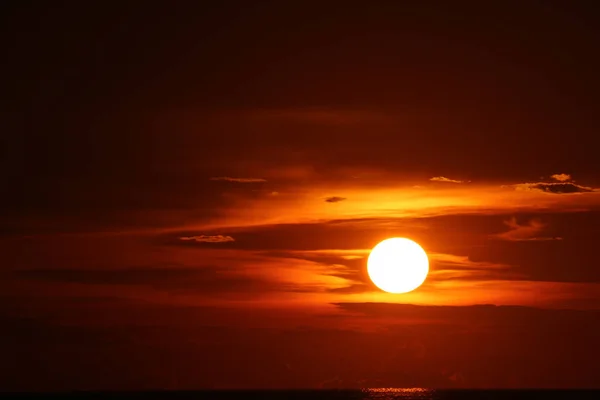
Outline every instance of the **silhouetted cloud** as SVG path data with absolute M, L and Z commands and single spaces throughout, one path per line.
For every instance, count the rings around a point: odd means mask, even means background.
M 266 182 L 266 179 L 260 178 L 248 178 L 226 177 L 211 177 L 210 180 L 215 181 L 225 181 L 229 182 L 246 183 L 261 183 Z
M 533 219 L 524 224 L 519 224 L 515 217 L 512 217 L 503 223 L 510 228 L 509 231 L 494 235 L 495 238 L 511 241 L 534 241 L 557 240 L 562 240 L 562 237 L 548 237 L 538 236 L 547 225 L 536 219 Z
M 188 236 L 180 237 L 179 240 L 184 241 L 189 241 L 209 243 L 221 243 L 232 242 L 236 240 L 232 237 L 227 235 L 200 235 L 196 236 Z
M 561 174 L 557 174 L 551 175 L 551 178 L 560 182 L 564 182 L 572 180 L 571 175 L 562 173 Z
M 96 285 L 124 285 L 147 286 L 159 290 L 174 292 L 201 293 L 210 293 L 246 295 L 250 293 L 263 293 L 269 290 L 286 290 L 295 291 L 301 289 L 288 285 L 280 285 L 274 286 L 269 280 L 258 277 L 237 274 L 227 267 L 199 267 L 195 268 L 177 267 L 138 267 L 134 268 L 81 270 L 73 269 L 41 269 L 21 271 L 15 273 L 20 279 L 50 282 L 57 282 Z
M 331 203 L 335 203 L 340 202 L 346 200 L 346 198 L 345 197 L 333 196 L 334 197 L 329 197 L 325 199 L 325 201 Z
M 439 177 L 434 177 L 430 178 L 430 181 L 437 182 L 457 183 L 463 183 L 464 181 L 452 179 L 442 176 L 437 176 Z
M 569 182 L 551 183 L 537 182 L 539 183 L 526 183 L 518 184 L 514 185 L 516 190 L 531 191 L 537 191 L 556 194 L 583 193 L 592 192 L 596 191 L 593 188 L 584 186 Z
M 358 313 L 368 316 L 404 318 L 417 317 L 434 321 L 441 318 L 451 320 L 458 324 L 468 321 L 477 321 L 482 324 L 489 322 L 500 323 L 507 322 L 515 318 L 533 325 L 539 323 L 551 324 L 555 321 L 560 320 L 567 322 L 577 321 L 582 323 L 589 324 L 588 318 L 600 318 L 600 310 L 595 309 L 583 310 L 561 309 L 546 309 L 524 306 L 510 306 L 487 304 L 478 304 L 470 306 L 445 306 L 419 305 L 395 303 L 380 303 L 372 302 L 366 303 L 348 302 L 332 303 L 342 310 L 354 313 Z

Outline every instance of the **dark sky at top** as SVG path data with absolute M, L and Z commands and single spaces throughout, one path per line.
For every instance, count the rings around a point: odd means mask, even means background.
M 93 178 L 99 191 L 119 190 L 118 183 L 144 185 L 144 180 L 166 185 L 175 178 L 161 168 L 169 163 L 178 177 L 188 174 L 182 164 L 193 157 L 197 169 L 213 173 L 213 158 L 236 160 L 273 157 L 265 142 L 298 152 L 299 160 L 326 169 L 331 165 L 356 165 L 410 170 L 427 174 L 457 174 L 469 179 L 493 178 L 534 179 L 551 171 L 567 171 L 581 179 L 596 180 L 594 167 L 599 81 L 597 14 L 592 2 L 537 2 L 517 3 L 374 2 L 226 2 L 166 5 L 58 2 L 50 4 L 16 2 L 3 8 L 3 26 L 5 118 L 2 174 L 10 189 L 9 207 L 52 207 L 42 195 L 61 180 L 73 193 Z M 405 129 L 383 134 L 351 130 L 324 134 L 303 128 L 272 132 L 243 129 L 223 134 L 217 125 L 199 121 L 179 121 L 179 126 L 159 125 L 155 120 L 163 114 L 311 107 L 386 112 L 403 121 Z M 315 151 L 315 138 L 323 138 L 323 148 Z M 65 193 L 70 206 L 77 201 Z

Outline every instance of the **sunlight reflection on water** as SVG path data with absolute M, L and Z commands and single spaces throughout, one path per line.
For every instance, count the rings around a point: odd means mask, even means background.
M 419 388 L 370 388 L 361 390 L 366 395 L 365 399 L 391 400 L 398 399 L 409 399 L 430 400 L 434 399 L 434 395 L 435 391 L 431 389 Z

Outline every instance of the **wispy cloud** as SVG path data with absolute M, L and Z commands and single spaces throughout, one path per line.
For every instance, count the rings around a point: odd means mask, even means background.
M 222 176 L 224 177 L 211 177 L 210 180 L 215 181 L 237 182 L 238 183 L 261 183 L 266 182 L 266 179 L 260 178 L 246 178 L 232 177 L 228 177 Z
M 442 176 L 437 176 L 439 177 L 434 177 L 430 178 L 430 181 L 437 182 L 456 183 L 464 183 L 464 181 L 452 179 Z
M 327 288 L 327 292 L 338 295 L 365 295 L 379 292 L 372 283 L 365 270 L 367 259 L 370 249 L 322 249 L 324 250 L 298 251 L 284 251 L 263 253 L 264 255 L 275 258 L 284 258 L 290 260 L 299 259 L 322 265 L 326 267 L 321 273 L 325 275 L 342 279 L 341 284 Z M 523 278 L 510 265 L 485 261 L 474 261 L 465 256 L 441 253 L 429 253 L 431 267 L 427 282 L 417 297 L 422 296 L 431 300 L 433 292 L 448 285 L 468 287 L 473 281 L 486 282 L 496 280 L 513 280 Z
M 322 206 L 326 199 L 323 193 L 331 189 L 331 182 L 317 182 L 312 187 L 298 185 L 285 191 L 286 196 L 262 196 L 240 195 L 227 203 L 227 213 L 206 223 L 181 226 L 182 230 L 199 231 L 213 231 L 252 226 L 331 220 L 342 220 L 368 218 L 400 218 L 434 216 L 465 213 L 490 215 L 497 214 L 512 215 L 519 212 L 545 210 L 555 210 L 559 212 L 579 211 L 597 207 L 600 203 L 600 190 L 571 182 L 491 184 L 458 184 L 442 182 L 415 189 L 411 183 L 404 186 L 388 187 L 389 184 L 371 185 L 355 181 L 354 185 L 341 184 L 334 189 L 352 201 L 339 201 L 334 208 Z
M 551 175 L 551 178 L 557 181 L 562 182 L 566 182 L 572 180 L 571 175 L 563 173 L 559 174 L 557 174 Z
M 539 236 L 539 235 L 547 225 L 536 219 L 533 219 L 521 225 L 514 216 L 508 220 L 504 221 L 504 224 L 509 227 L 509 231 L 494 235 L 497 239 L 512 241 L 536 241 L 559 240 L 563 239 L 559 237 L 555 237 Z
M 334 197 L 329 197 L 325 199 L 326 202 L 331 203 L 335 203 L 340 202 L 346 200 L 346 198 L 345 197 L 333 196 Z
M 85 265 L 92 271 L 82 270 L 79 262 L 63 262 L 54 254 L 44 271 L 31 271 L 36 265 L 23 263 L 21 271 L 9 284 L 0 283 L 0 290 L 17 293 L 21 284 L 28 289 L 43 281 L 48 282 L 47 294 L 69 290 L 71 294 L 117 295 L 168 303 L 174 300 L 183 304 L 196 304 L 200 301 L 222 304 L 243 299 L 242 308 L 259 305 L 280 307 L 291 306 L 325 307 L 331 302 L 346 301 L 365 301 L 400 302 L 418 304 L 458 305 L 484 303 L 552 306 L 569 302 L 586 305 L 585 299 L 597 297 L 598 284 L 594 284 L 594 271 L 587 273 L 591 278 L 576 283 L 560 281 L 560 277 L 523 265 L 516 266 L 520 259 L 505 259 L 487 251 L 477 253 L 467 240 L 463 249 L 453 249 L 436 246 L 437 237 L 423 243 L 429 254 L 430 272 L 423 286 L 413 292 L 400 296 L 383 293 L 374 286 L 368 276 L 366 268 L 370 246 L 378 240 L 362 225 L 353 234 L 345 223 L 337 230 L 327 223 L 322 236 L 300 226 L 272 232 L 263 238 L 266 242 L 253 244 L 251 235 L 237 230 L 233 235 L 245 249 L 232 248 L 225 243 L 197 243 L 194 238 L 187 241 L 188 245 L 174 248 L 163 247 L 157 252 L 150 246 L 137 247 L 139 240 L 135 240 L 131 251 L 111 252 L 112 256 L 92 265 Z M 302 243 L 307 250 L 290 250 L 289 245 L 306 237 L 316 237 L 315 242 L 335 246 L 329 249 Z M 273 249 L 269 242 L 275 238 L 289 239 L 278 249 Z M 102 238 L 110 246 L 122 246 L 122 238 Z M 181 293 L 184 297 L 175 300 L 165 295 L 165 291 Z M 500 241 L 488 242 L 503 249 L 509 244 Z M 193 237 L 190 233 L 173 236 L 183 244 L 181 237 Z M 547 258 L 537 261 L 541 270 Z M 89 238 L 92 243 L 97 244 L 98 238 Z M 418 241 L 420 237 L 404 232 Z M 63 238 L 68 244 L 73 238 Z M 264 228 L 260 228 L 255 234 L 260 234 Z M 424 231 L 422 237 L 430 236 Z
M 236 240 L 232 237 L 227 235 L 199 235 L 195 236 L 188 236 L 180 237 L 179 240 L 184 241 L 204 242 L 207 243 L 219 243 L 232 242 Z

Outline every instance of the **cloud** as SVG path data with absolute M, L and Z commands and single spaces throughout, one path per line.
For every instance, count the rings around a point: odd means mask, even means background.
M 144 286 L 163 291 L 204 295 L 209 293 L 214 296 L 251 296 L 273 290 L 295 291 L 301 289 L 291 284 L 281 284 L 275 285 L 265 277 L 243 274 L 226 267 L 210 267 L 205 266 L 196 268 L 180 267 L 144 267 L 113 269 L 95 269 L 91 270 L 71 269 L 42 269 L 28 270 L 15 272 L 16 276 L 24 280 L 64 283 L 72 283 L 88 285 L 133 286 Z
M 559 194 L 581 193 L 585 193 L 597 191 L 593 188 L 584 186 L 573 183 L 567 183 L 563 182 L 557 183 L 549 183 L 539 182 L 537 183 L 524 183 L 513 185 L 516 190 L 523 191 L 536 191 L 548 193 Z
M 273 301 L 282 304 L 285 295 L 293 296 L 298 293 L 325 293 L 328 288 L 347 286 L 347 279 L 328 275 L 329 265 L 298 259 L 287 259 L 285 263 L 278 259 L 243 251 L 233 250 L 211 250 L 203 253 L 196 250 L 192 256 L 202 261 L 200 265 L 194 262 L 150 264 L 125 268 L 100 266 L 88 269 L 82 269 L 77 267 L 65 268 L 33 268 L 9 272 L 7 276 L 17 278 L 11 282 L 41 281 L 46 282 L 95 285 L 95 289 L 102 286 L 113 294 L 120 289 L 115 287 L 128 285 L 142 287 L 139 293 L 145 292 L 147 296 L 156 298 L 156 290 L 190 294 L 202 298 L 209 293 L 213 296 L 250 300 L 264 300 L 271 296 L 275 296 Z M 123 294 L 127 295 L 130 289 L 124 288 Z M 0 285 L 0 293 L 5 288 Z
M 266 179 L 260 178 L 247 178 L 225 177 L 211 177 L 210 180 L 215 181 L 224 181 L 228 182 L 245 183 L 262 183 L 266 182 Z
M 269 257 L 298 258 L 328 265 L 342 265 L 346 267 L 332 267 L 330 272 L 350 280 L 369 283 L 363 275 L 369 250 L 381 240 L 393 236 L 404 236 L 420 242 L 432 257 L 431 282 L 452 281 L 454 285 L 462 281 L 470 284 L 475 280 L 486 281 L 492 279 L 500 281 L 521 279 L 554 282 L 600 282 L 600 271 L 588 262 L 596 252 L 595 243 L 589 239 L 596 236 L 600 220 L 600 211 L 558 212 L 550 208 L 542 211 L 534 210 L 522 211 L 511 209 L 493 214 L 479 213 L 406 218 L 350 218 L 329 220 L 222 228 L 211 230 L 178 230 L 159 234 L 155 240 L 163 245 L 184 247 L 197 252 L 199 247 L 212 251 L 229 249 L 244 250 L 249 254 L 256 252 Z M 538 192 L 517 192 L 512 188 L 502 192 L 508 194 L 505 204 L 515 207 L 509 200 L 520 194 L 535 205 L 552 201 L 564 203 L 588 199 L 594 200 L 600 192 L 577 195 L 555 195 Z M 180 241 L 179 237 L 199 234 L 230 234 L 237 240 L 232 243 L 198 243 Z M 355 200 L 323 207 L 323 198 L 316 196 L 315 203 L 324 209 L 341 209 Z M 515 232 L 505 233 L 517 229 L 510 224 L 511 217 L 516 217 L 518 224 L 526 226 Z M 498 269 L 489 264 L 509 265 L 515 268 Z M 532 219 L 548 225 L 536 234 L 534 229 L 542 229 Z M 473 185 L 443 185 L 469 188 Z M 451 258 L 447 255 L 461 256 L 467 259 Z M 22 256 L 14 251 L 14 260 Z M 240 252 L 240 262 L 247 256 Z M 567 270 L 563 265 L 571 265 Z M 482 263 L 481 268 L 476 263 Z
M 325 221 L 333 219 L 350 220 L 369 218 L 400 218 L 429 217 L 453 214 L 462 214 L 511 215 L 518 212 L 555 210 L 559 212 L 568 212 L 594 209 L 600 205 L 600 191 L 582 187 L 571 187 L 571 192 L 577 192 L 581 195 L 552 195 L 553 192 L 568 192 L 572 183 L 556 183 L 552 185 L 547 183 L 549 192 L 544 191 L 538 183 L 524 184 L 517 182 L 501 185 L 433 182 L 425 189 L 416 189 L 411 186 L 388 188 L 386 183 L 382 186 L 359 183 L 356 187 L 342 186 L 338 189 L 349 201 L 336 202 L 336 207 L 323 207 L 322 203 L 326 200 L 322 193 L 332 189 L 325 184 L 318 183 L 314 188 L 305 188 L 297 187 L 292 190 L 285 190 L 286 196 L 258 196 L 246 193 L 228 198 L 229 203 L 221 208 L 222 213 L 215 215 L 209 223 L 200 222 L 194 225 L 194 229 L 204 232 L 235 229 L 244 227 L 289 224 L 312 221 Z
M 464 183 L 464 181 L 456 180 L 452 179 L 442 176 L 437 176 L 439 177 L 434 177 L 430 178 L 430 181 L 437 182 L 458 183 Z
M 377 291 L 366 271 L 366 261 L 371 249 L 322 249 L 324 250 L 292 251 L 273 251 L 261 253 L 269 257 L 290 259 L 299 259 L 317 263 L 326 267 L 322 274 L 343 279 L 343 285 L 328 288 L 326 292 L 338 294 L 363 294 Z M 522 279 L 522 275 L 512 270 L 510 265 L 496 263 L 484 261 L 472 261 L 466 256 L 430 252 L 429 256 L 431 268 L 426 286 L 449 285 L 470 285 L 473 281 L 485 282 L 493 280 L 507 280 Z
M 236 240 L 232 237 L 227 235 L 200 235 L 196 236 L 188 236 L 180 237 L 179 240 L 184 241 L 190 241 L 208 243 L 221 243 L 232 242 Z
M 308 166 L 296 169 L 276 168 L 276 172 L 268 172 L 266 164 L 257 169 L 247 168 L 252 174 L 244 171 L 223 173 L 224 177 L 212 179 L 233 179 L 237 176 L 260 177 L 269 183 L 254 183 L 218 182 L 209 180 L 210 174 L 196 185 L 185 184 L 180 179 L 173 179 L 167 188 L 147 198 L 132 199 L 116 203 L 99 203 L 75 212 L 49 216 L 6 213 L 2 233 L 99 232 L 145 231 L 150 229 L 189 230 L 184 236 L 193 235 L 197 232 L 222 232 L 234 227 L 339 219 L 430 216 L 463 213 L 492 214 L 511 214 L 527 210 L 535 211 L 552 209 L 562 212 L 578 211 L 597 208 L 600 204 L 600 191 L 580 186 L 574 187 L 574 182 L 548 182 L 545 191 L 539 182 L 524 184 L 520 181 L 467 183 L 432 182 L 420 188 L 412 187 L 419 182 L 394 173 L 374 170 L 359 179 L 347 178 L 356 172 L 346 168 L 322 171 Z M 337 192 L 350 200 L 337 203 L 335 207 L 323 207 L 324 198 Z M 577 196 L 553 196 L 548 193 L 569 191 L 581 193 Z M 149 184 L 142 193 L 153 193 L 156 188 Z M 225 186 L 224 190 L 213 190 L 212 185 Z M 272 182 L 276 182 L 278 187 L 266 188 Z M 406 178 L 405 184 L 397 183 Z M 280 195 L 271 194 L 275 189 Z
M 336 249 L 351 249 L 364 248 L 366 234 L 381 234 L 382 229 L 395 229 L 400 230 L 406 235 L 412 236 L 417 231 L 423 232 L 422 221 L 404 219 L 380 218 L 350 219 L 331 220 L 242 226 L 230 227 L 227 231 L 235 237 L 237 249 L 244 250 L 322 250 L 324 242 L 329 247 Z M 188 244 L 179 239 L 183 237 L 192 237 L 199 231 L 187 230 L 166 232 L 157 236 L 157 240 L 169 245 L 180 246 Z M 217 235 L 227 230 L 220 229 L 201 231 L 207 234 L 213 234 Z M 340 207 L 344 207 L 345 203 L 339 203 Z
M 504 222 L 510 229 L 507 231 L 493 236 L 499 239 L 510 241 L 535 241 L 558 240 L 563 240 L 559 237 L 546 237 L 538 236 L 547 225 L 536 219 L 533 219 L 524 224 L 520 225 L 514 216 Z
M 333 196 L 334 197 L 329 197 L 325 199 L 325 201 L 331 203 L 335 203 L 340 202 L 346 200 L 346 198 L 345 197 Z
M 587 323 L 586 319 L 600 316 L 600 310 L 593 309 L 587 310 L 561 309 L 545 309 L 527 306 L 480 304 L 468 306 L 456 306 L 420 305 L 396 303 L 386 303 L 370 302 L 366 303 L 350 302 L 332 303 L 342 311 L 370 316 L 403 318 L 418 317 L 428 320 L 435 321 L 446 319 L 453 321 L 458 324 L 478 322 L 483 325 L 488 323 L 497 324 L 509 322 L 514 319 L 520 320 L 532 325 L 543 323 L 552 325 L 553 321 L 563 320 L 568 323 L 576 321 Z
M 564 182 L 572 180 L 571 175 L 562 173 L 560 174 L 555 174 L 551 176 L 551 178 L 560 182 Z

